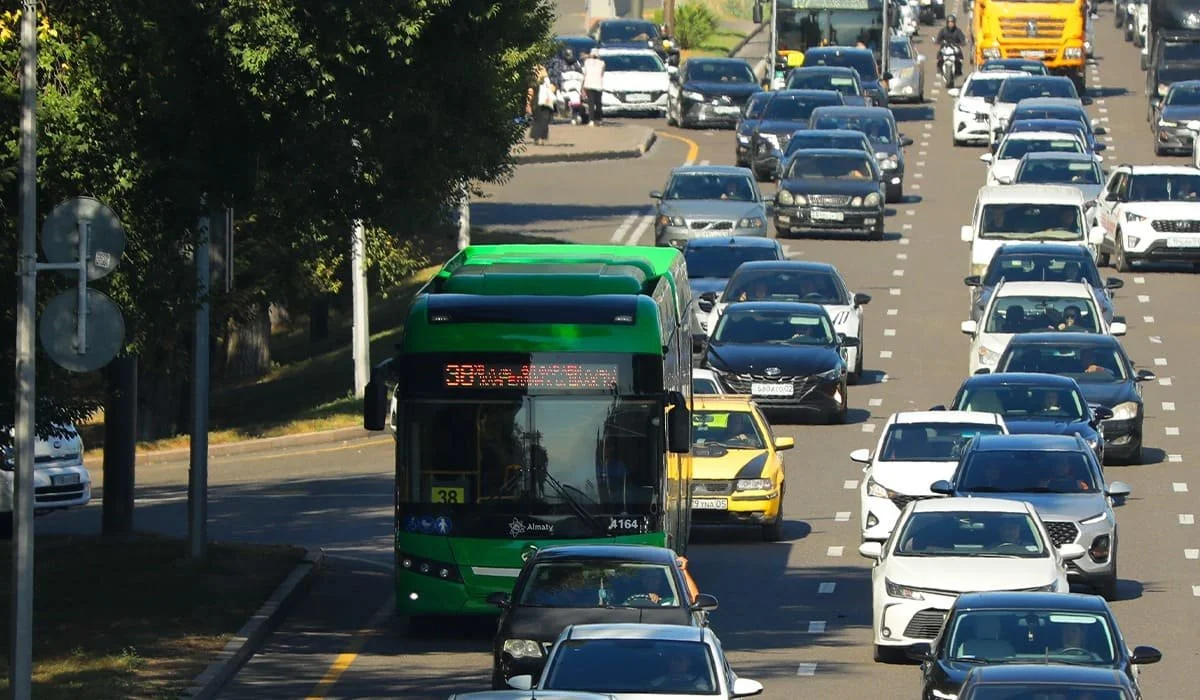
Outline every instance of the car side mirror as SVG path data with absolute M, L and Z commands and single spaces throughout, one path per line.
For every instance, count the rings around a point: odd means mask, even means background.
M 1126 335 L 1127 331 L 1126 323 L 1120 322 L 1113 322 L 1109 328 L 1109 334 L 1117 337 Z
M 974 235 L 973 227 L 970 225 L 963 225 L 960 230 L 960 234 L 962 242 L 972 242 Z
M 945 405 L 939 404 L 934 406 L 930 407 L 929 411 L 943 411 L 947 410 Z
M 910 137 L 902 136 L 899 142 L 902 147 L 906 147 L 914 145 L 914 140 Z
M 1095 126 L 1093 129 L 1093 134 L 1102 136 L 1107 134 L 1108 132 L 1107 128 L 1102 126 Z
M 756 1 L 753 6 L 752 17 L 753 24 L 763 24 L 764 20 L 764 9 L 762 3 Z
M 1129 495 L 1132 491 L 1131 487 L 1124 482 L 1118 481 L 1114 481 L 1106 488 L 1106 495 L 1114 497 L 1124 497 Z
M 508 678 L 507 685 L 512 689 L 526 691 L 531 690 L 533 685 L 533 679 L 532 675 L 521 675 Z
M 1087 106 L 1093 104 L 1093 98 L 1087 95 L 1080 96 L 1080 101 L 1082 105 Z
M 1057 548 L 1062 561 L 1075 561 L 1085 556 L 1086 550 L 1083 545 L 1075 543 L 1067 543 Z
M 671 66 L 668 66 L 668 70 L 669 78 L 670 82 L 676 83 L 680 82 L 680 78 L 677 71 L 673 72 L 670 70 Z
M 700 593 L 697 596 L 691 607 L 692 611 L 715 611 L 718 607 L 718 599 L 714 596 L 710 594 Z
M 795 445 L 795 439 L 791 437 L 777 437 L 774 441 L 774 447 L 776 451 L 782 451 L 794 449 Z
M 486 602 L 499 608 L 504 609 L 509 608 L 511 603 L 510 601 L 509 594 L 504 592 L 492 592 L 485 598 Z
M 671 408 L 668 417 L 668 448 L 671 453 L 678 454 L 688 454 L 691 449 L 691 441 L 692 419 L 685 398 L 681 392 L 675 391 L 669 393 Z
M 960 88 L 950 88 L 947 92 L 948 95 L 952 97 L 958 97 L 960 94 Z
M 1013 177 L 1009 175 L 999 175 L 996 179 L 999 184 L 1005 185 L 1012 184 L 1013 180 Z
M 1141 665 L 1146 665 L 1161 662 L 1162 654 L 1157 648 L 1149 646 L 1138 646 L 1134 648 L 1130 661 L 1134 664 Z
M 870 303 L 872 297 L 868 294 L 859 292 L 861 293 L 855 293 L 853 297 L 853 302 L 855 306 L 862 306 Z
M 938 480 L 931 484 L 930 489 L 933 493 L 941 495 L 950 495 L 954 492 L 949 481 L 945 480 Z
M 366 431 L 381 431 L 385 429 L 389 410 L 389 400 L 386 382 L 382 376 L 377 376 L 370 379 L 365 387 L 363 409 L 363 426 Z
M 1103 227 L 1097 226 L 1091 228 L 1089 232 L 1089 242 L 1093 245 L 1100 245 L 1103 243 L 1105 236 L 1105 231 Z
M 1156 380 L 1156 374 L 1150 370 L 1142 369 L 1137 371 L 1135 377 L 1135 381 L 1142 382 Z
M 840 340 L 841 347 L 850 348 L 855 348 L 860 346 L 860 339 L 856 337 L 848 336 L 843 336 Z
M 1092 150 L 1096 153 L 1101 153 L 1107 150 L 1107 145 L 1103 143 L 1095 143 Z
M 851 452 L 849 456 L 852 461 L 864 464 L 869 464 L 871 460 L 871 451 L 866 448 L 861 448 Z
M 731 697 L 736 698 L 756 696 L 764 692 L 764 686 L 759 682 L 752 679 L 740 678 L 735 678 L 730 689 L 730 693 Z
M 995 160 L 993 154 L 989 153 L 985 153 L 979 156 L 979 160 L 985 163 L 991 163 Z
M 662 199 L 663 193 L 660 191 L 655 190 L 649 192 L 649 197 L 652 199 Z
M 976 321 L 972 320 L 967 320 L 960 323 L 960 330 L 963 334 L 973 336 L 977 333 L 978 325 Z
M 982 286 L 981 277 L 980 275 L 972 275 L 964 278 L 964 285 L 971 287 L 977 287 Z
M 994 104 L 995 102 L 995 97 L 993 96 L 989 96 L 984 98 L 985 103 L 990 104 Z
M 1105 282 L 1105 288 L 1109 290 L 1114 290 L 1123 288 L 1124 284 L 1123 279 L 1115 277 L 1108 277 Z
M 882 558 L 883 554 L 883 543 L 876 541 L 869 541 L 861 543 L 858 549 L 860 556 L 870 559 L 878 560 Z
M 1092 412 L 1096 419 L 1101 421 L 1113 418 L 1114 414 L 1112 410 L 1106 407 L 1100 406 L 1092 409 Z
M 929 661 L 933 659 L 932 646 L 928 643 L 916 643 L 907 648 L 906 653 L 907 658 L 914 661 L 921 662 Z

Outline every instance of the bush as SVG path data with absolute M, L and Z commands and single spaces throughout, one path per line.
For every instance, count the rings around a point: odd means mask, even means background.
M 702 46 L 716 31 L 718 27 L 718 17 L 707 5 L 695 3 L 690 3 L 676 8 L 675 17 L 675 38 L 682 49 L 693 49 Z

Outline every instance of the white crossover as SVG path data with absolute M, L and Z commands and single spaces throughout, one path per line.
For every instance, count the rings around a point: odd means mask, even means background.
M 668 102 L 667 94 L 670 83 L 670 75 L 667 67 L 653 49 L 599 49 L 599 55 L 606 63 L 603 78 L 602 110 L 605 114 L 654 112 L 666 116 Z
M 1110 260 L 1119 271 L 1128 271 L 1133 263 L 1139 261 L 1169 261 L 1190 263 L 1200 267 L 1200 169 L 1186 166 L 1138 166 L 1122 165 L 1113 170 L 1092 213 L 1102 231 L 1099 261 L 1103 265 Z
M 1052 152 L 1057 153 L 1087 154 L 1087 147 L 1078 135 L 1066 133 L 1042 131 L 1012 132 L 1003 138 L 995 154 L 989 153 L 982 154 L 978 159 L 989 165 L 986 184 L 990 186 L 1011 183 L 1021 158 L 1028 153 Z
M 990 121 L 991 105 L 988 100 L 994 98 L 1001 84 L 1006 77 L 1023 74 L 1015 71 L 995 71 L 987 72 L 977 71 L 968 75 L 960 88 L 952 88 L 947 91 L 955 100 L 953 115 L 953 144 L 958 147 L 969 143 L 988 144 L 991 137 Z
M 1021 333 L 1062 331 L 1096 333 L 1120 336 L 1127 332 L 1123 320 L 1110 323 L 1104 318 L 1093 288 L 1086 282 L 1002 282 L 996 288 L 981 316 L 981 321 L 968 320 L 961 323 L 961 332 L 971 338 L 968 373 L 974 374 L 982 368 L 993 372 L 1012 335 Z
M 87 505 L 91 496 L 91 482 L 90 475 L 83 462 L 83 442 L 73 425 L 56 426 L 60 434 L 37 439 L 34 450 L 34 505 L 36 513 Z M 0 529 L 6 527 L 10 521 L 13 508 L 14 453 L 12 447 L 0 447 Z
M 860 523 L 862 540 L 884 541 L 890 536 L 903 508 L 911 501 L 937 497 L 929 488 L 934 481 L 951 478 L 966 444 L 976 435 L 1009 434 L 1005 422 L 999 414 L 971 411 L 943 411 L 907 411 L 894 414 L 887 421 L 874 451 L 859 449 L 850 454 L 850 460 L 864 464 L 860 490 Z
M 873 635 L 876 661 L 887 661 L 912 644 L 934 640 L 940 632 L 947 613 L 959 594 L 992 591 L 1038 591 L 1069 592 L 1065 563 L 1085 556 L 1083 545 L 1071 543 L 1056 549 L 1044 524 L 1031 504 L 1020 501 L 985 498 L 950 498 L 920 500 L 908 504 L 896 525 L 896 533 L 885 543 L 871 541 L 860 544 L 859 554 L 874 561 L 872 571 Z

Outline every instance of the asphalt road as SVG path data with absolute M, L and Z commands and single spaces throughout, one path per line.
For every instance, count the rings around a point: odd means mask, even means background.
M 856 555 L 859 466 L 848 460 L 850 450 L 874 446 L 878 428 L 892 412 L 948 402 L 966 373 L 968 342 L 957 326 L 967 315 L 967 249 L 958 239 L 985 173 L 977 148 L 952 148 L 948 116 L 953 104 L 931 72 L 926 81 L 930 103 L 895 109 L 903 131 L 917 141 L 908 151 L 907 201 L 892 208 L 885 241 L 796 238 L 787 242 L 790 256 L 835 263 L 855 290 L 871 293 L 864 338 L 869 381 L 850 390 L 850 425 L 780 427 L 799 444 L 788 456 L 787 528 L 784 542 L 766 544 L 747 532 L 698 532 L 688 556 L 698 582 L 722 601 L 712 620 L 737 672 L 765 683 L 765 697 L 917 697 L 919 674 L 915 667 L 871 662 L 869 563 Z M 450 692 L 487 688 L 491 625 L 463 625 L 433 639 L 406 639 L 393 625 L 390 612 L 391 448 L 386 440 L 222 460 L 212 464 L 212 537 L 324 546 L 334 557 L 312 595 L 237 677 L 223 698 L 370 697 L 443 698 Z M 1146 386 L 1146 465 L 1107 468 L 1108 476 L 1132 484 L 1133 494 L 1117 512 L 1121 530 L 1121 600 L 1113 604 L 1130 645 L 1153 644 L 1165 651 L 1163 663 L 1143 669 L 1142 687 L 1148 698 L 1194 698 L 1188 667 L 1197 660 L 1195 621 L 1200 618 L 1200 543 L 1194 523 L 1200 483 L 1190 479 L 1190 468 L 1200 455 L 1200 429 L 1186 418 L 1200 413 L 1200 371 L 1185 355 L 1200 344 L 1195 274 L 1165 267 L 1127 273 L 1116 307 L 1130 321 L 1125 346 L 1138 364 L 1158 372 L 1159 381 Z M 526 165 L 472 209 L 476 224 L 579 242 L 650 243 L 648 190 L 660 188 L 671 167 L 687 162 L 732 163 L 733 134 L 663 128 L 656 146 L 642 159 L 584 164 Z M 1113 30 L 1107 3 L 1097 30 L 1097 57 L 1088 77 L 1096 103 L 1089 109 L 1109 127 L 1107 163 L 1156 161 L 1145 119 L 1144 81 L 1134 49 Z M 138 527 L 184 533 L 186 464 L 143 468 L 139 473 Z M 100 517 L 95 507 L 38 521 L 40 530 L 95 530 Z

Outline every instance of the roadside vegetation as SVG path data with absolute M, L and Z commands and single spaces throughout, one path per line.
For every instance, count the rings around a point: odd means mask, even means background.
M 112 538 L 73 536 L 42 536 L 37 541 L 33 696 L 42 700 L 117 700 L 178 697 L 303 559 L 303 550 L 293 547 L 211 543 L 209 559 L 202 563 L 191 562 L 184 541 L 153 536 Z M 0 694 L 8 695 L 9 634 L 0 637 Z M 10 542 L 0 542 L 0 570 L 10 570 Z M 0 577 L 0 599 L 9 600 L 10 577 Z M 8 630 L 9 606 L 2 606 L 0 618 Z
M 695 56 L 725 56 L 746 37 L 752 28 L 753 0 L 682 0 L 676 4 L 675 28 L 676 38 L 679 42 L 682 60 Z M 745 30 L 720 26 L 729 19 L 745 21 Z M 649 18 L 659 24 L 663 24 L 663 11 L 659 9 L 647 13 Z

